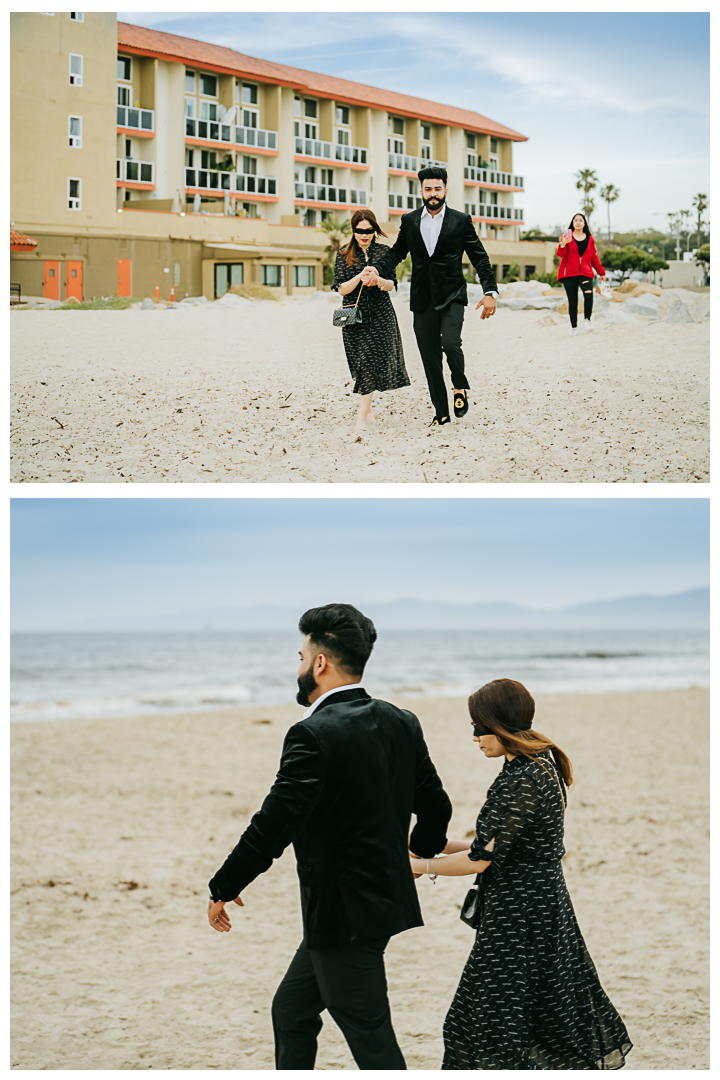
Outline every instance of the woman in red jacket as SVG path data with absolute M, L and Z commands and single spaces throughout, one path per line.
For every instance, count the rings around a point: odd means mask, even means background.
M 573 218 L 569 229 L 561 236 L 557 253 L 560 257 L 560 264 L 558 270 L 558 280 L 562 281 L 568 298 L 569 314 L 571 325 L 570 336 L 577 336 L 578 287 L 582 290 L 584 299 L 584 315 L 586 332 L 592 330 L 591 320 L 593 301 L 592 285 L 595 269 L 603 280 L 605 271 L 598 257 L 594 241 L 590 233 L 587 220 L 583 214 L 577 213 Z

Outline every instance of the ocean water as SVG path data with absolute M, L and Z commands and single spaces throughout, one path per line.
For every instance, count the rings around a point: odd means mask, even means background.
M 24 633 L 11 636 L 11 720 L 53 721 L 64 718 L 125 716 L 156 712 L 175 712 L 258 704 L 279 704 L 295 701 L 299 635 L 294 632 L 196 632 L 134 633 Z M 517 630 L 489 631 L 458 630 L 452 631 L 383 631 L 362 680 L 372 694 L 414 697 L 465 696 L 493 677 L 512 677 L 524 683 L 533 694 L 667 689 L 709 685 L 709 635 L 703 631 L 633 630 Z

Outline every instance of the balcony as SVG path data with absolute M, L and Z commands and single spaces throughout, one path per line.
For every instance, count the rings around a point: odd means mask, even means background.
M 368 149 L 349 145 L 334 144 L 334 158 L 336 162 L 366 166 L 368 165 Z
M 146 109 L 117 105 L 117 127 L 133 131 L 150 134 L 154 133 L 154 111 Z
M 447 169 L 447 162 L 432 159 L 420 158 L 413 156 L 390 153 L 388 155 L 388 168 L 405 172 L 417 173 L 419 169 L 432 166 L 436 166 L 442 168 Z
M 273 198 L 277 197 L 277 178 L 262 176 L 253 176 L 218 170 L 185 168 L 185 187 L 220 194 L 229 193 L 253 194 Z
M 496 185 L 524 189 L 524 178 L 509 173 L 492 171 L 488 169 L 478 167 L 466 166 L 464 169 L 464 176 L 466 180 L 476 183 L 487 183 Z
M 185 117 L 185 137 L 209 142 L 225 144 L 229 146 L 253 147 L 268 150 L 277 151 L 278 141 L 278 132 L 257 128 L 248 128 L 220 122 L 200 120 Z
M 154 163 L 137 161 L 132 159 L 116 159 L 116 179 L 121 184 L 126 183 L 132 185 L 154 185 Z
M 474 218 L 476 217 L 488 219 L 495 219 L 516 222 L 523 222 L 524 218 L 524 210 L 520 208 L 508 207 L 495 204 L 485 204 L 465 203 L 465 212 L 469 214 Z
M 412 210 L 423 206 L 422 198 L 418 196 L 388 193 L 388 204 L 390 209 L 403 209 Z
M 365 190 L 354 189 L 330 185 L 295 182 L 295 200 L 348 205 L 367 206 L 367 194 Z

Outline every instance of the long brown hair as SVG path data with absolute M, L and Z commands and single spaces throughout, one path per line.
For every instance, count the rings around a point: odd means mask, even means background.
M 506 751 L 515 755 L 522 755 L 535 760 L 540 752 L 550 750 L 556 765 L 566 786 L 570 787 L 574 783 L 571 762 L 565 753 L 545 735 L 531 729 L 535 711 L 535 701 L 523 684 L 514 680 L 503 678 L 491 681 L 478 689 L 467 700 L 472 723 L 478 734 L 492 734 L 497 737 Z
M 368 209 L 359 209 L 352 214 L 351 222 L 352 234 L 350 240 L 344 247 L 340 249 L 340 253 L 343 255 L 348 266 L 353 266 L 360 253 L 360 248 L 355 238 L 354 231 L 357 225 L 362 221 L 367 221 L 373 228 L 377 237 L 379 235 L 384 237 L 388 237 L 381 229 L 377 221 L 374 212 Z

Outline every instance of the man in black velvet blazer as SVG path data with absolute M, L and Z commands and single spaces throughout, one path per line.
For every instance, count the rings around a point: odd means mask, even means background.
M 218 931 L 231 930 L 224 904 L 233 901 L 243 906 L 239 894 L 292 843 L 297 859 L 304 937 L 273 1000 L 276 1069 L 313 1069 L 322 1012 L 326 1007 L 344 1033 L 359 1069 L 406 1069 L 392 1028 L 384 968 L 384 951 L 391 936 L 423 923 L 407 850 L 429 859 L 444 848 L 452 807 L 431 760 L 418 719 L 412 713 L 372 697 L 358 684 L 377 635 L 372 622 L 351 605 L 333 604 L 306 612 L 299 623 L 304 639 L 298 676 L 298 703 L 309 706 L 303 719 L 287 731 L 277 776 L 272 788 L 227 860 L 210 882 L 209 924 Z M 411 814 L 418 818 L 408 840 Z
M 483 308 L 481 319 L 491 317 L 496 310 L 497 285 L 488 256 L 473 226 L 471 216 L 447 207 L 447 171 L 439 166 L 430 166 L 419 171 L 423 207 L 402 216 L 397 241 L 383 260 L 395 266 L 410 254 L 412 261 L 410 307 L 414 315 L 414 328 L 435 412 L 432 428 L 450 422 L 442 359 L 446 355 L 452 378 L 455 417 L 465 416 L 469 407 L 461 334 L 468 297 L 462 262 L 463 252 L 467 254 L 478 275 L 485 294 L 475 309 Z

